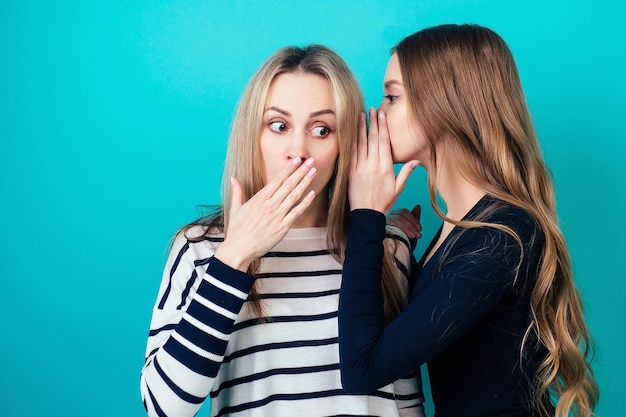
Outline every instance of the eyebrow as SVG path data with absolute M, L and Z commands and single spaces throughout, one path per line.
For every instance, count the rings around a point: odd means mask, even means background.
M 266 108 L 264 112 L 264 113 L 270 110 L 273 110 L 286 116 L 290 117 L 291 115 L 291 113 L 287 112 L 287 111 L 277 107 L 273 106 Z
M 330 114 L 334 115 L 334 111 L 330 109 L 326 109 L 318 111 L 317 111 L 310 114 L 310 117 L 315 117 L 326 114 Z
M 282 114 L 288 117 L 292 117 L 291 113 L 285 110 L 275 106 L 272 106 L 265 109 L 265 112 L 272 110 Z M 322 110 L 321 110 L 310 113 L 309 117 L 311 117 L 311 118 L 326 114 L 333 114 L 334 116 L 334 111 L 330 109 L 324 109 Z
M 384 83 L 384 88 L 388 88 L 392 86 L 392 85 L 396 85 L 403 86 L 403 85 L 400 81 L 393 79 L 391 80 L 389 80 Z

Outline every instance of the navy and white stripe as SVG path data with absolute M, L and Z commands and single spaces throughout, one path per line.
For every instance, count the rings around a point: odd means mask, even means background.
M 348 395 L 343 391 L 340 380 L 337 319 L 338 297 L 341 280 L 341 266 L 326 249 L 326 228 L 291 229 L 286 237 L 262 259 L 257 279 L 257 287 L 266 317 L 263 321 L 255 317 L 245 300 L 254 280 L 251 276 L 232 269 L 211 257 L 222 236 L 193 242 L 180 235 L 175 241 L 168 259 L 154 310 L 146 352 L 147 356 L 141 377 L 141 391 L 149 416 L 194 416 L 209 395 L 212 416 L 248 416 L 252 415 L 297 416 L 423 416 L 420 375 L 402 380 L 367 395 Z M 409 250 L 404 239 L 399 239 L 397 257 L 406 272 Z M 187 231 L 187 235 L 202 234 L 200 227 Z

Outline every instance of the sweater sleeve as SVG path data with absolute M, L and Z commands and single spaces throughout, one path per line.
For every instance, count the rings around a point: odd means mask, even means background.
M 140 388 L 145 408 L 149 416 L 173 416 L 182 417 L 195 415 L 208 395 L 218 372 L 235 320 L 247 297 L 254 280 L 252 276 L 230 268 L 213 257 L 215 245 L 205 240 L 197 242 L 189 241 L 180 234 L 172 246 L 163 275 L 162 282 L 154 309 L 148 338 L 145 363 L 140 376 Z
M 495 304 L 514 281 L 520 258 L 520 248 L 517 242 L 506 233 L 490 228 L 472 229 L 472 233 L 465 233 L 454 243 L 454 254 L 438 267 L 430 285 L 415 297 L 402 314 L 389 324 L 385 323 L 380 292 L 381 262 L 385 220 L 383 214 L 370 210 L 354 210 L 350 216 L 348 243 L 345 256 L 339 310 L 339 329 L 340 363 L 343 384 L 345 391 L 357 393 L 367 392 L 392 382 L 415 370 L 454 342 Z
M 424 406 L 423 408 L 424 397 L 422 389 L 422 382 L 420 369 L 419 368 L 414 372 L 393 382 L 393 390 L 398 411 L 401 417 L 424 417 Z M 385 249 L 393 253 L 393 257 L 403 290 L 407 293 L 408 291 L 410 274 L 415 262 L 411 247 L 413 245 L 401 229 L 388 225 L 387 224 L 386 228 Z

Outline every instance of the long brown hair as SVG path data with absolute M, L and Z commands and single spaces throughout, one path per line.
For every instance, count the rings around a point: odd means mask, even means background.
M 407 37 L 395 47 L 412 114 L 421 126 L 430 150 L 428 185 L 431 203 L 439 216 L 450 223 L 464 227 L 496 227 L 514 235 L 512 230 L 500 226 L 473 222 L 454 221 L 443 214 L 437 203 L 435 182 L 438 166 L 436 144 L 445 139 L 445 145 L 455 156 L 465 178 L 491 195 L 524 209 L 533 214 L 545 237 L 537 282 L 533 290 L 531 304 L 532 318 L 521 350 L 532 331 L 548 352 L 536 374 L 537 407 L 544 413 L 548 413 L 542 399 L 556 397 L 556 417 L 568 417 L 570 410 L 578 417 L 592 416 L 599 392 L 590 363 L 593 352 L 592 340 L 584 319 L 581 298 L 575 285 L 569 252 L 557 218 L 554 186 L 551 175 L 546 165 L 536 136 L 512 53 L 502 38 L 490 29 L 475 25 L 443 25 L 425 29 Z
M 244 202 L 264 187 L 259 140 L 263 124 L 262 117 L 271 82 L 281 73 L 300 73 L 320 75 L 330 82 L 337 118 L 337 129 L 339 152 L 335 175 L 331 181 L 327 219 L 327 245 L 332 256 L 342 264 L 346 244 L 349 209 L 347 188 L 352 146 L 357 137 L 359 116 L 364 108 L 363 96 L 355 77 L 343 59 L 332 50 L 322 45 L 311 45 L 304 48 L 289 46 L 276 51 L 254 74 L 242 96 L 231 129 L 222 184 L 222 204 L 214 209 L 213 213 L 194 222 L 190 226 L 201 225 L 206 228 L 205 235 L 221 231 L 227 235 L 231 200 L 229 177 L 235 177 L 241 182 L 244 193 Z M 399 272 L 393 260 L 393 253 L 396 249 L 386 245 L 383 267 L 383 290 L 386 317 L 390 319 L 398 315 L 406 304 L 406 296 Z M 249 296 L 251 309 L 258 317 L 263 317 L 262 302 L 258 296 L 258 289 L 256 283 Z M 247 271 L 253 275 L 258 271 L 260 260 L 256 259 Z

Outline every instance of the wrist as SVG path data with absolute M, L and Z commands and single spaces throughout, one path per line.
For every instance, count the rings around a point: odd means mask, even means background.
M 219 246 L 214 255 L 214 257 L 224 264 L 232 268 L 246 273 L 252 261 L 252 260 L 242 255 L 240 251 L 232 250 L 228 247 L 223 244 Z
M 350 209 L 351 211 L 360 210 L 371 210 L 379 212 L 385 214 L 387 210 L 379 204 L 377 204 L 374 202 L 366 202 L 360 201 L 356 202 L 350 201 Z

